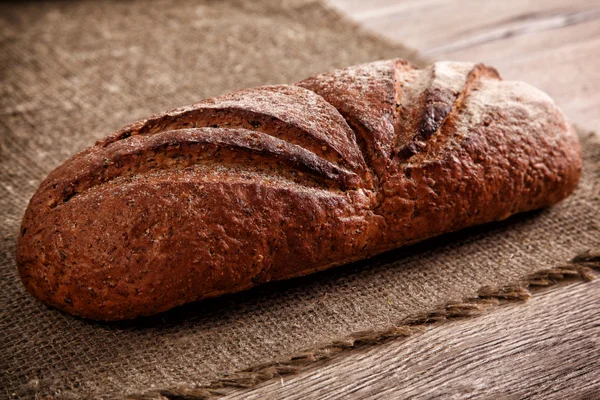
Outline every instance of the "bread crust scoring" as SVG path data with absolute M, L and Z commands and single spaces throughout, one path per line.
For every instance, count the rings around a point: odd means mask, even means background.
M 261 283 L 309 274 L 448 232 L 554 204 L 574 191 L 582 171 L 578 136 L 549 96 L 524 83 L 503 81 L 493 68 L 466 63 L 440 62 L 422 70 L 401 59 L 354 66 L 309 78 L 293 85 L 268 86 L 236 92 L 148 118 L 125 127 L 74 156 L 48 175 L 32 198 L 24 216 L 17 251 L 17 265 L 25 287 L 41 301 L 73 314 L 100 320 L 119 320 L 157 313 L 188 302 L 244 290 Z

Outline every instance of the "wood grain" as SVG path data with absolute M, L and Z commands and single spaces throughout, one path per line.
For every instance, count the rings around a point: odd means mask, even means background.
M 434 59 L 460 60 L 486 63 L 495 66 L 506 79 L 527 81 L 550 94 L 573 121 L 587 129 L 599 129 L 600 122 L 600 2 L 596 0 L 575 0 L 567 2 L 562 0 L 534 1 L 509 0 L 501 1 L 455 0 L 378 0 L 366 2 L 355 0 L 327 0 L 330 4 L 368 28 L 392 40 L 402 42 L 417 49 L 424 55 Z
M 348 352 L 324 363 L 320 363 L 298 375 L 267 382 L 254 389 L 231 393 L 226 399 L 260 399 L 275 398 L 298 399 L 330 399 L 351 398 L 355 399 L 444 398 L 460 399 L 469 398 L 504 399 L 591 399 L 600 398 L 600 326 L 597 315 L 600 304 L 600 279 L 589 283 L 577 283 L 557 286 L 537 293 L 525 304 L 513 303 L 498 307 L 479 317 L 450 322 L 430 329 L 422 334 Z

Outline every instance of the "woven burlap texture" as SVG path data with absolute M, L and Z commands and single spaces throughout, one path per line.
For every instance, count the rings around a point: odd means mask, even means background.
M 263 0 L 250 2 L 217 1 L 87 2 L 16 3 L 0 5 L 2 95 L 0 99 L 0 221 L 0 338 L 0 393 L 12 397 L 108 398 L 208 385 L 237 371 L 346 339 L 356 332 L 381 331 L 429 313 L 451 302 L 476 296 L 483 287 L 501 287 L 541 270 L 556 267 L 582 252 L 600 245 L 600 190 L 599 181 L 600 146 L 598 138 L 588 133 L 582 136 L 585 158 L 584 177 L 576 194 L 552 209 L 515 217 L 503 222 L 449 235 L 369 260 L 309 277 L 266 285 L 248 292 L 185 306 L 159 316 L 123 323 L 96 323 L 75 318 L 44 306 L 26 293 L 15 270 L 14 251 L 20 222 L 27 202 L 45 175 L 72 154 L 128 122 L 168 109 L 239 88 L 296 81 L 312 74 L 351 64 L 401 56 L 420 64 L 414 53 L 363 32 L 317 2 Z

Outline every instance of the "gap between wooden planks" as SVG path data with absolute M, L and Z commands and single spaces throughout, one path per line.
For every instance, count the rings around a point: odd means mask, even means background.
M 431 328 L 422 334 L 340 354 L 332 360 L 316 364 L 302 373 L 278 380 L 268 381 L 255 388 L 232 393 L 224 398 L 231 400 L 284 398 L 289 400 L 300 399 L 394 399 L 415 398 L 420 399 L 443 398 L 459 399 L 468 398 L 499 399 L 600 399 L 600 323 L 597 316 L 600 299 L 600 279 L 587 283 L 573 283 L 539 291 L 526 303 L 512 303 L 500 306 L 478 317 L 455 321 Z
M 565 112 L 572 121 L 589 130 L 600 130 L 600 0 L 538 0 L 534 1 L 512 0 L 492 1 L 470 0 L 326 0 L 330 5 L 359 22 L 367 28 L 393 41 L 398 41 L 411 46 L 432 59 L 483 62 L 497 68 L 505 79 L 526 81 L 548 93 Z

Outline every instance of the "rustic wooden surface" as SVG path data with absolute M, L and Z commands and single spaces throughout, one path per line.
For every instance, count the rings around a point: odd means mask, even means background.
M 527 303 L 501 306 L 480 317 L 457 321 L 433 328 L 421 335 L 346 352 L 297 375 L 265 383 L 254 389 L 230 394 L 227 399 L 262 399 L 267 398 L 318 399 L 479 398 L 600 399 L 600 280 L 585 284 L 560 285 L 540 292 Z M 600 126 L 600 0 L 497 1 L 463 0 L 328 0 L 330 4 L 366 27 L 392 40 L 396 40 L 413 47 L 429 58 L 483 62 L 497 67 L 505 78 L 527 81 L 550 94 L 573 121 L 586 129 L 598 130 Z
M 394 399 L 415 398 L 424 399 L 439 398 L 522 399 L 600 399 L 600 323 L 598 316 L 600 301 L 600 279 L 589 283 L 574 283 L 568 286 L 562 285 L 536 293 L 527 303 L 513 303 L 497 307 L 478 317 L 453 321 L 432 328 L 420 335 L 342 353 L 335 358 L 316 365 L 298 375 L 267 382 L 254 389 L 230 394 L 225 398 L 230 400 L 275 398 L 296 399 Z
M 372 31 L 415 48 L 427 57 L 434 59 L 460 60 L 486 63 L 497 68 L 505 79 L 523 80 L 536 86 L 550 94 L 572 120 L 587 129 L 597 130 L 600 126 L 600 0 L 495 0 L 491 1 L 471 0 L 327 0 L 331 5 Z

